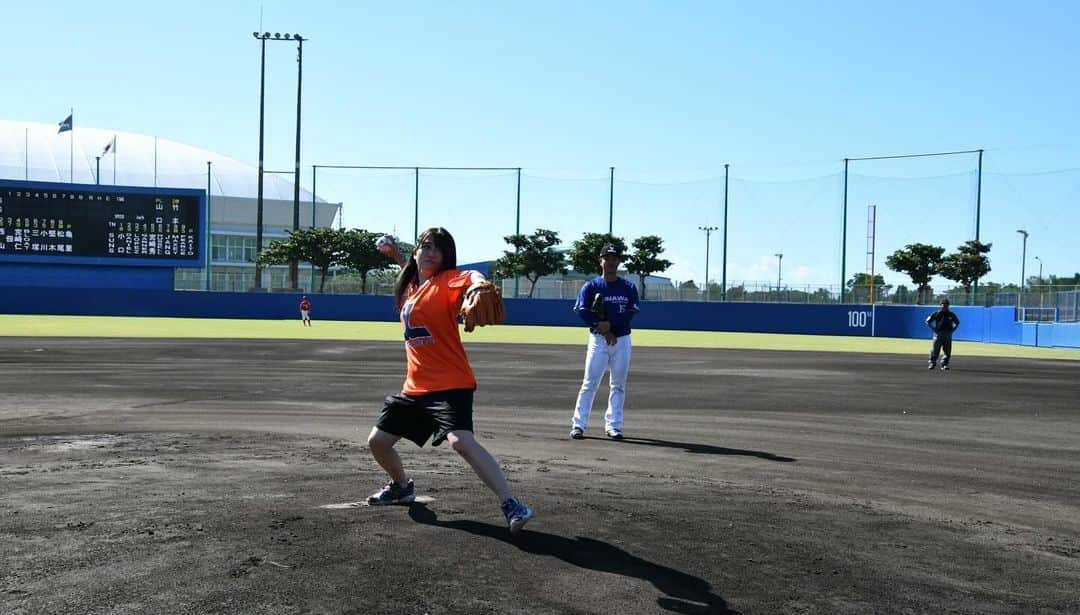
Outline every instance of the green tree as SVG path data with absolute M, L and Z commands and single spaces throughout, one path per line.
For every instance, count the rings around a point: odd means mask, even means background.
M 568 272 L 564 254 L 554 248 L 560 244 L 558 232 L 539 228 L 531 235 L 517 234 L 503 237 L 505 241 L 516 249 L 512 251 L 504 251 L 504 255 L 494 263 L 494 277 L 501 279 L 512 278 L 521 275 L 530 281 L 528 296 L 532 298 L 536 282 L 543 276 L 558 273 L 564 274 Z
M 360 294 L 364 293 L 367 286 L 369 272 L 387 270 L 397 265 L 393 260 L 379 252 L 376 247 L 376 241 L 384 234 L 360 229 L 351 229 L 341 233 L 340 242 L 340 248 L 341 252 L 340 263 L 349 269 L 358 273 L 360 277 Z
M 696 284 L 693 280 L 686 280 L 677 285 L 679 301 L 680 300 L 695 299 L 698 294 L 698 288 Z
M 860 296 L 865 297 L 869 297 L 871 281 L 870 275 L 866 273 L 855 273 L 851 279 L 847 281 L 846 285 L 848 289 L 858 301 Z M 882 274 L 876 274 L 873 276 L 874 296 L 874 302 L 881 302 L 888 293 L 892 286 L 886 284 Z
M 896 290 L 893 296 L 893 302 L 902 304 L 904 303 L 908 303 L 911 292 L 905 285 L 901 284 L 896 287 Z
M 311 228 L 289 231 L 288 239 L 272 241 L 255 259 L 259 266 L 285 264 L 293 260 L 310 262 L 319 269 L 321 275 L 319 292 L 323 291 L 327 274 L 331 266 L 339 264 L 343 253 L 341 248 L 344 231 L 330 228 Z
M 581 239 L 573 242 L 571 249 L 567 253 L 570 263 L 574 270 L 581 273 L 597 275 L 601 274 L 600 259 L 600 252 L 607 245 L 615 245 L 623 255 L 626 251 L 626 244 L 622 239 L 607 233 L 585 233 Z
M 663 241 L 659 236 L 647 235 L 635 239 L 632 243 L 634 251 L 628 258 L 625 265 L 628 272 L 638 275 L 641 289 L 641 299 L 646 299 L 646 289 L 645 278 L 652 273 L 665 271 L 672 266 L 672 262 L 658 257 L 664 252 Z
M 718 298 L 722 296 L 722 287 L 718 282 L 712 281 L 706 285 L 705 292 L 705 299 L 710 300 Z
M 916 303 L 921 304 L 927 299 L 930 292 L 929 282 L 937 270 L 945 250 L 941 247 L 927 244 L 915 243 L 895 252 L 886 258 L 886 264 L 891 270 L 907 274 L 917 289 Z
M 1058 276 L 1051 274 L 1046 275 L 1043 283 L 1054 286 L 1076 286 L 1080 285 L 1080 273 L 1074 273 L 1073 275 L 1068 277 L 1062 276 Z
M 1015 297 L 1019 290 L 1019 286 L 1015 283 L 1005 284 L 994 282 L 979 283 L 978 292 L 982 297 L 983 304 L 989 307 L 994 305 L 998 296 L 1003 294 L 1007 294 L 1011 296 L 1009 301 L 1010 305 L 1015 303 Z
M 987 282 L 980 285 L 980 292 L 990 293 L 1013 292 L 1013 293 L 1017 292 L 1019 288 L 1017 284 L 1013 283 L 1003 284 L 995 282 Z
M 960 283 L 966 293 L 970 291 L 972 284 L 991 270 L 989 260 L 986 254 L 990 251 L 992 244 L 988 243 L 983 243 L 977 240 L 971 240 L 958 247 L 957 251 L 944 257 L 938 267 L 937 272 L 947 279 Z

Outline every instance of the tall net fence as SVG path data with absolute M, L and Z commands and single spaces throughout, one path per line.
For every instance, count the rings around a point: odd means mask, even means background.
M 848 165 L 846 199 L 847 206 L 844 279 L 846 283 L 860 273 L 866 283 L 871 273 L 885 283 L 873 289 L 873 298 L 868 285 L 845 288 L 845 300 L 856 302 L 917 302 L 916 286 L 907 273 L 891 270 L 886 264 L 890 255 L 913 244 L 927 244 L 943 248 L 945 255 L 954 252 L 966 242 L 976 238 L 979 225 L 980 177 L 977 152 L 962 152 L 954 154 L 862 159 L 852 159 Z M 938 291 L 957 284 L 936 276 L 929 282 Z M 872 205 L 875 219 L 870 223 L 868 214 Z M 984 242 L 988 240 L 980 230 L 977 237 Z
M 1057 293 L 1055 298 L 1056 308 L 1055 319 L 1060 322 L 1080 322 L 1080 289 L 1065 292 Z
M 1036 293 L 1034 289 L 1070 280 L 1078 269 L 1074 235 L 1080 221 L 1080 169 L 1027 173 L 979 166 L 974 153 L 883 159 L 851 159 L 845 176 L 841 163 L 831 172 L 813 177 L 781 181 L 748 177 L 733 165 L 726 181 L 721 168 L 715 176 L 691 182 L 643 182 L 616 168 L 612 176 L 605 167 L 587 177 L 551 177 L 521 169 L 337 168 L 321 165 L 301 176 L 300 225 L 313 224 L 312 191 L 327 203 L 342 203 L 342 214 L 332 224 L 390 233 L 411 241 L 418 230 L 437 225 L 450 229 L 457 238 L 460 264 L 493 261 L 510 248 L 503 238 L 516 232 L 528 234 L 542 228 L 558 232 L 563 250 L 587 233 L 614 233 L 629 245 L 644 235 L 659 236 L 671 267 L 648 278 L 645 291 L 648 299 L 811 302 L 851 302 L 912 303 L 920 300 L 908 275 L 887 268 L 887 256 L 915 242 L 940 246 L 949 254 L 973 238 L 991 244 L 990 272 L 969 289 L 935 274 L 931 302 L 947 293 L 955 304 L 1002 305 L 1045 310 L 1067 286 Z M 136 185 L 210 189 L 213 270 L 177 270 L 176 288 L 245 290 L 252 287 L 255 219 L 242 223 L 251 205 L 217 196 L 253 198 L 256 176 L 240 165 L 217 159 L 212 166 L 173 166 L 179 145 L 163 143 L 160 161 L 155 142 L 121 141 L 119 159 L 111 154 L 98 162 L 86 147 L 75 148 L 75 182 Z M 58 181 L 67 169 L 42 164 L 57 157 L 17 146 L 13 160 L 0 160 L 0 174 L 11 179 Z M 532 296 L 564 297 L 574 293 L 582 276 L 540 280 Z M 266 172 L 264 197 L 292 203 L 292 175 Z M 334 270 L 325 288 L 332 292 L 367 292 L 345 272 Z M 266 214 L 276 237 L 292 224 L 292 209 L 278 206 Z M 273 290 L 285 281 L 274 267 L 263 285 Z M 302 268 L 300 286 L 314 288 L 318 276 Z M 873 229 L 867 226 L 867 208 L 873 204 L 877 215 Z M 865 278 L 872 272 L 885 280 L 871 289 Z M 21 133 L 12 137 L 18 145 L 27 141 Z M 1057 314 L 1072 313 L 1067 302 Z
M 973 154 L 930 158 L 853 160 L 847 171 L 796 180 L 766 181 L 730 175 L 679 183 L 653 183 L 600 174 L 585 178 L 549 177 L 515 169 L 345 168 L 318 167 L 314 178 L 320 198 L 343 203 L 342 225 L 414 238 L 417 230 L 439 225 L 450 229 L 457 238 L 460 263 L 493 261 L 510 248 L 503 238 L 516 232 L 529 234 L 541 228 L 558 232 L 564 250 L 585 234 L 611 232 L 629 244 L 646 235 L 660 236 L 670 267 L 645 281 L 649 299 L 756 301 L 827 303 L 844 299 L 851 302 L 912 303 L 920 300 L 909 277 L 886 267 L 887 256 L 913 243 L 939 245 L 949 254 L 974 237 L 994 246 L 989 256 L 993 272 L 966 292 L 956 283 L 937 276 L 931 280 L 934 301 L 948 291 L 956 304 L 1009 305 L 1010 283 L 997 271 L 1013 269 L 1019 259 L 1017 227 L 1024 226 L 1046 246 L 1069 241 L 1058 208 L 1080 196 L 1080 170 L 1028 175 L 992 173 L 978 170 Z M 518 295 L 532 289 L 533 297 L 567 297 L 581 284 L 573 276 L 542 279 L 534 288 L 518 279 Z M 867 224 L 867 206 L 875 205 L 876 219 L 872 229 Z M 884 284 L 866 285 L 870 271 L 884 279 Z M 1013 303 L 1019 296 L 1019 275 L 1010 296 Z
M 1022 237 L 1016 231 L 1022 229 L 1030 233 L 1026 248 L 1027 261 L 1024 270 L 1027 284 L 1032 284 L 1030 278 L 1037 276 L 1040 260 L 1046 274 L 1071 275 L 1080 272 L 1080 252 L 1077 248 L 1076 231 L 1080 222 L 1080 168 L 1053 172 L 1016 174 L 1008 173 L 985 173 L 983 180 L 983 235 L 995 242 L 990 258 L 997 271 L 1005 269 L 1006 263 L 1012 263 L 1010 269 L 1018 273 L 1023 255 Z M 1009 276 L 992 273 L 986 276 L 994 281 L 1020 283 L 1020 275 Z M 1045 283 L 1049 280 L 1039 280 L 1036 284 Z
M 839 288 L 839 175 L 787 182 L 764 182 L 729 178 L 727 232 L 724 236 L 724 177 L 681 183 L 648 183 L 608 177 L 558 178 L 506 171 L 318 168 L 316 190 L 322 198 L 342 203 L 345 226 L 392 233 L 411 241 L 418 230 L 441 225 L 451 230 L 457 240 L 459 263 L 497 260 L 509 247 L 504 238 L 519 231 L 528 235 L 541 228 L 557 232 L 564 250 L 588 233 L 613 233 L 630 245 L 643 236 L 659 236 L 671 268 L 654 274 L 655 298 L 685 298 L 704 293 L 706 277 L 718 299 L 720 283 L 737 290 L 736 295 L 775 292 L 777 287 L 795 287 L 811 293 L 824 288 L 835 295 Z M 560 292 L 537 287 L 537 292 Z
M 730 181 L 729 202 L 727 297 L 733 300 L 772 300 L 757 295 L 775 291 L 774 300 L 782 300 L 784 289 L 796 289 L 799 303 L 816 293 L 818 297 L 838 295 L 840 288 L 841 204 L 841 175 L 828 175 L 819 177 L 779 182 L 738 179 Z

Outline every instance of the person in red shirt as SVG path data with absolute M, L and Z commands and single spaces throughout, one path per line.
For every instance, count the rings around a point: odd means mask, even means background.
M 402 268 L 395 283 L 395 297 L 405 337 L 407 371 L 402 393 L 386 397 L 383 409 L 367 440 L 374 459 L 389 474 L 390 482 L 366 500 L 369 505 L 409 504 L 415 500 L 414 484 L 405 472 L 401 459 L 394 447 L 402 437 L 422 446 L 431 437 L 432 447 L 447 441 L 453 450 L 462 456 L 488 488 L 496 494 L 510 531 L 516 534 L 534 515 L 533 511 L 512 495 L 508 482 L 498 462 L 476 439 L 473 430 L 473 402 L 476 380 L 461 340 L 457 319 L 463 299 L 469 287 L 486 280 L 480 272 L 456 270 L 456 246 L 450 233 L 442 228 L 430 228 L 420 234 L 415 248 L 407 262 L 392 237 L 384 236 L 378 243 L 380 252 L 396 260 Z
M 310 314 L 311 306 L 311 302 L 305 295 L 300 299 L 299 308 L 302 320 L 302 324 L 306 326 L 311 326 Z

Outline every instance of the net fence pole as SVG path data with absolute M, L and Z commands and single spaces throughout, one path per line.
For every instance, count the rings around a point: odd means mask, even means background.
M 608 233 L 610 236 L 613 232 L 613 197 L 614 175 L 615 166 L 611 166 L 610 169 L 609 192 L 609 220 Z
M 521 199 L 521 169 L 519 166 L 516 170 L 516 211 L 515 234 L 520 235 Z M 519 294 L 520 276 L 521 275 L 515 274 L 514 281 L 514 297 L 517 298 Z
M 975 240 L 979 242 L 980 236 L 981 202 L 981 180 L 982 172 L 983 150 L 979 148 L 978 153 L 978 162 L 976 180 L 976 205 L 975 228 Z M 976 301 L 978 285 L 978 279 L 973 281 L 971 300 L 971 305 L 974 305 Z
M 840 264 L 841 268 L 840 291 L 840 303 L 843 304 L 845 300 L 846 264 L 846 251 L 847 217 L 848 185 L 848 176 L 849 158 L 844 158 L 843 183 L 842 210 L 842 228 Z
M 727 262 L 728 215 L 728 186 L 729 164 L 724 164 L 724 187 L 723 214 L 722 257 L 721 301 L 726 301 L 726 292 L 727 284 L 726 280 Z

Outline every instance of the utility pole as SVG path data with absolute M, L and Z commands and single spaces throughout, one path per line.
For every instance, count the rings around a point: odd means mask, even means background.
M 714 226 L 699 226 L 698 229 L 705 232 L 706 236 L 706 246 L 705 269 L 705 278 L 704 285 L 706 301 L 710 300 L 709 287 L 709 265 L 710 243 L 710 237 L 712 232 L 718 230 L 718 227 Z
M 783 253 L 777 253 L 774 255 L 778 257 L 778 274 L 777 297 L 777 302 L 780 302 L 781 298 L 781 292 L 782 270 L 782 263 Z

